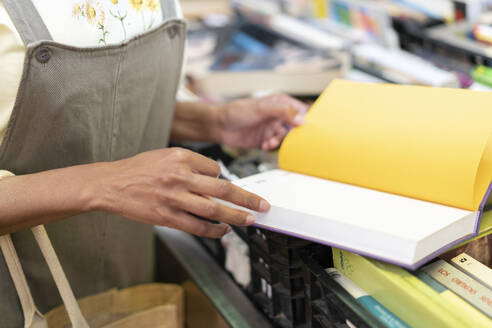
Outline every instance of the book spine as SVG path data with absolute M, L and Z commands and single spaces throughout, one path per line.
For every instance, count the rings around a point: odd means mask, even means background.
M 451 260 L 451 264 L 468 275 L 489 288 L 492 288 L 492 269 L 483 264 L 472 257 L 466 253 L 462 253 Z
M 371 296 L 338 270 L 335 268 L 330 268 L 326 270 L 334 279 L 341 286 L 363 306 L 381 322 L 385 327 L 394 328 L 408 328 L 410 327 Z
M 313 6 L 314 8 L 314 15 L 315 17 L 320 19 L 324 19 L 328 17 L 327 2 L 326 0 L 313 0 L 314 2 Z
M 455 308 L 461 312 L 470 322 L 470 326 L 477 327 L 488 327 L 492 326 L 492 321 L 480 311 L 457 295 L 453 292 L 421 270 L 417 270 L 414 274 L 422 281 L 432 288 L 442 296 L 443 300 L 449 304 L 453 304 Z
M 492 71 L 490 68 L 483 66 L 479 66 L 473 70 L 472 73 L 472 77 L 475 81 L 483 84 L 487 86 L 492 87 Z
M 492 290 L 491 290 L 477 281 L 468 276 L 443 260 L 439 260 L 422 268 L 423 271 L 446 287 L 460 296 L 488 316 L 492 318 Z

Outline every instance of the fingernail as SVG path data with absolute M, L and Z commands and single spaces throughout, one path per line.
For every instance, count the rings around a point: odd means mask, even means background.
M 304 116 L 300 115 L 298 115 L 294 120 L 295 124 L 298 125 L 303 125 L 305 122 Z
M 261 200 L 259 208 L 260 213 L 261 212 L 266 212 L 270 209 L 270 205 L 267 201 L 263 200 Z
M 230 233 L 232 231 L 232 227 L 231 226 L 227 226 L 226 229 L 226 234 Z
M 246 225 L 252 225 L 255 221 L 255 217 L 252 215 L 248 215 L 246 219 Z

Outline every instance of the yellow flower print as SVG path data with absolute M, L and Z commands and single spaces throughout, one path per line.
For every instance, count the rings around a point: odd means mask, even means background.
M 95 22 L 96 16 L 96 12 L 95 8 L 91 5 L 88 4 L 86 7 L 86 16 L 89 23 L 93 24 Z
M 83 8 L 78 4 L 74 4 L 72 12 L 73 17 L 77 19 L 78 19 L 82 16 Z
M 112 4 L 118 4 L 118 0 L 111 0 Z
M 87 21 L 91 24 L 93 24 L 104 25 L 105 19 L 105 13 L 101 6 L 98 2 L 94 3 L 95 2 L 91 0 L 87 0 L 85 4 L 85 14 Z
M 138 12 L 141 11 L 144 6 L 144 0 L 129 0 L 130 5 Z
M 157 11 L 160 6 L 160 2 L 159 4 L 156 0 L 144 0 L 144 3 L 145 7 L 149 9 L 154 12 Z

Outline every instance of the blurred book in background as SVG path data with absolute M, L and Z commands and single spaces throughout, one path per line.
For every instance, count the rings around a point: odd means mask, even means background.
M 252 95 L 256 93 L 284 93 L 300 96 L 317 96 L 331 80 L 344 74 L 348 68 L 344 63 L 347 59 L 343 59 L 335 54 L 331 55 L 305 47 L 301 47 L 294 42 L 260 29 L 256 26 L 249 25 L 237 28 L 232 26 L 221 31 L 211 30 L 207 33 L 201 31 L 195 35 L 191 32 L 189 39 L 187 73 L 194 92 L 216 98 Z
M 188 19 L 201 19 L 206 17 L 209 15 L 231 15 L 232 11 L 229 0 L 180 0 L 180 2 L 183 12 L 184 17 Z

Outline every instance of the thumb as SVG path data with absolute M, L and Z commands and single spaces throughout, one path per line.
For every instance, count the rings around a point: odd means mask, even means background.
M 257 111 L 261 118 L 273 120 L 274 119 L 278 119 L 283 121 L 283 123 L 290 125 L 296 125 L 296 118 L 298 114 L 298 110 L 291 104 L 283 102 L 275 102 L 268 100 L 260 101 L 258 106 Z

